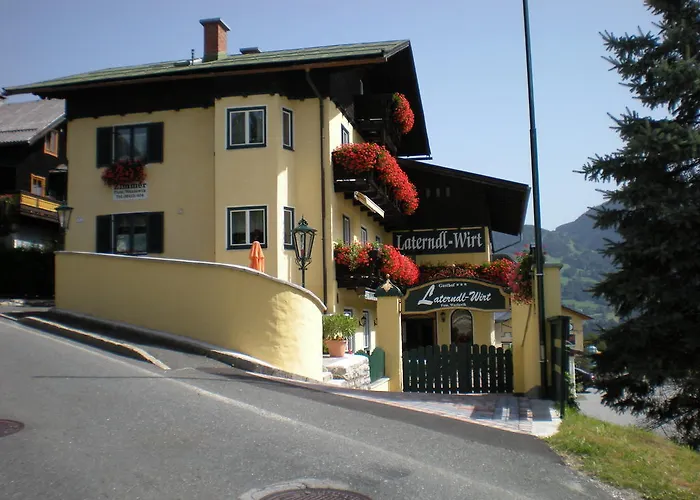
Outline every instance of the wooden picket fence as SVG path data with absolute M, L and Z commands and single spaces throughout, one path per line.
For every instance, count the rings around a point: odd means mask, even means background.
M 484 345 L 454 344 L 439 346 L 427 346 L 403 352 L 403 384 L 405 392 L 452 393 L 513 393 L 513 360 L 511 351 Z

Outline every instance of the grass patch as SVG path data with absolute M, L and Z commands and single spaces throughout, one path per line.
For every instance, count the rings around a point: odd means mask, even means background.
M 557 452 L 570 459 L 581 469 L 614 486 L 637 491 L 648 499 L 681 500 L 700 499 L 700 454 L 675 444 L 650 432 L 633 427 L 626 427 L 600 421 L 571 410 L 562 423 L 559 432 L 546 440 Z

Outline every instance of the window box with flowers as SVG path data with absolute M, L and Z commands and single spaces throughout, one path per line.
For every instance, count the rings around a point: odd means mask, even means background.
M 111 165 L 104 169 L 101 175 L 103 181 L 105 185 L 111 187 L 128 185 L 133 184 L 141 184 L 145 182 L 147 174 L 144 162 L 140 160 L 125 159 L 127 160 L 118 160 Z
M 359 191 L 371 198 L 390 216 L 395 215 L 412 215 L 418 207 L 419 202 L 416 188 L 394 158 L 385 147 L 372 143 L 343 144 L 333 151 L 332 156 L 334 170 L 335 192 L 350 192 Z
M 419 276 L 419 270 L 415 263 L 409 258 L 401 254 L 394 246 L 377 243 L 362 243 L 356 242 L 348 244 L 337 242 L 334 247 L 334 258 L 336 266 L 336 279 L 340 288 L 355 288 L 364 287 L 371 288 L 379 286 L 388 275 L 393 282 L 402 287 L 408 287 L 418 282 Z

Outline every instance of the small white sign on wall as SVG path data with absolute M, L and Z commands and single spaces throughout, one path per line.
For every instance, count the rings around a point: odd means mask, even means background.
M 148 187 L 147 183 L 137 183 L 133 184 L 130 184 L 113 187 L 113 200 L 116 201 L 140 200 L 147 199 L 148 195 Z

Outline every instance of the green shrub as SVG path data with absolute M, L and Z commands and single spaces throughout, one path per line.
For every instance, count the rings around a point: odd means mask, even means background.
M 323 336 L 324 340 L 343 340 L 355 334 L 357 326 L 357 319 L 343 314 L 323 315 Z

